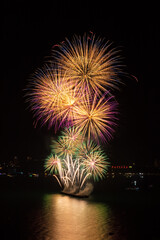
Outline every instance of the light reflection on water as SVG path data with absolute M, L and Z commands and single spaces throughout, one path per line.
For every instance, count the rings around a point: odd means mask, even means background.
M 36 216 L 33 222 L 31 230 L 33 234 L 33 239 L 35 234 L 36 238 L 40 240 L 42 239 L 49 240 L 53 239 L 58 240 L 98 240 L 109 239 L 115 240 L 119 239 L 118 235 L 119 227 L 114 227 L 117 225 L 115 221 L 117 221 L 114 217 L 112 211 L 109 206 L 103 203 L 99 203 L 91 201 L 87 199 L 78 199 L 63 195 L 57 194 L 45 194 L 43 200 L 43 206 L 40 212 L 35 214 Z

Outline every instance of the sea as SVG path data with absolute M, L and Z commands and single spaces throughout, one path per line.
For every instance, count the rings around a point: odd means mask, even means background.
M 46 189 L 39 184 L 38 188 L 34 181 L 28 185 L 21 184 L 21 187 L 16 184 L 1 184 L 0 195 L 0 240 L 6 240 L 10 239 L 21 240 L 143 240 L 160 240 L 160 198 L 159 189 L 135 190 L 131 189 L 117 190 L 94 191 L 88 198 L 78 198 L 65 195 L 58 189 Z

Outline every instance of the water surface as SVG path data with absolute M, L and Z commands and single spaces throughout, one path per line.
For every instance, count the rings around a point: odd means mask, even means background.
M 0 223 L 2 228 L 1 232 L 3 237 L 2 239 L 8 239 L 47 240 L 101 240 L 105 239 L 110 240 L 151 239 L 159 239 L 159 226 L 158 205 L 150 203 L 149 201 L 142 196 L 138 196 L 138 201 L 131 201 L 131 198 L 127 199 L 125 195 L 121 196 L 115 195 L 110 196 L 98 195 L 93 195 L 87 199 L 80 199 L 63 195 L 59 193 L 47 193 L 31 191 L 25 192 L 27 191 L 13 191 L 5 192 L 1 199 L 0 212 L 1 210 L 1 219 Z

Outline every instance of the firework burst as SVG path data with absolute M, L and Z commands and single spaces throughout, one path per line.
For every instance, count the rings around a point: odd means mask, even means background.
M 46 171 L 50 173 L 50 174 L 57 173 L 55 174 L 59 173 L 59 170 L 60 160 L 55 154 L 55 158 L 52 153 L 51 155 L 46 158 L 44 166 L 45 170 Z
M 106 160 L 106 156 L 99 148 L 99 151 L 93 151 L 89 154 L 86 157 L 83 162 L 84 165 L 87 173 L 91 175 L 89 176 L 94 178 L 94 180 L 98 180 L 104 178 L 105 175 L 109 164 Z
M 73 126 L 73 121 L 75 117 L 75 109 L 77 105 L 82 104 L 83 95 L 79 93 L 76 92 L 75 89 L 70 89 L 70 90 L 65 92 L 65 94 L 63 94 L 62 99 L 63 100 L 62 103 L 57 110 L 56 118 L 59 122 L 60 123 L 59 126 L 60 128 L 61 125 L 69 127 L 69 126 Z
M 97 142 L 111 140 L 117 120 L 117 103 L 114 98 L 108 90 L 109 89 L 117 88 L 120 81 L 118 75 L 121 70 L 121 60 L 116 49 L 112 48 L 112 44 L 105 42 L 99 38 L 96 39 L 95 35 L 90 36 L 84 35 L 83 38 L 75 36 L 71 42 L 67 40 L 59 45 L 57 50 L 53 49 L 53 55 L 54 59 L 50 65 L 46 65 L 43 69 L 36 72 L 29 86 L 29 92 L 27 95 L 31 104 L 31 108 L 34 113 L 34 117 L 37 117 L 37 121 L 41 120 L 42 125 L 47 123 L 49 127 L 54 127 L 55 133 L 61 126 L 65 128 L 58 140 L 53 140 L 51 146 L 52 154 L 46 160 L 44 166 L 46 171 L 55 176 L 61 187 L 63 187 L 67 193 L 73 192 L 74 194 L 80 192 L 85 186 L 88 179 L 98 180 L 104 177 L 108 167 L 107 157 L 101 149 Z M 96 142 L 92 142 L 93 138 Z
M 91 140 L 92 141 L 88 141 L 87 139 L 84 139 L 84 140 L 81 144 L 78 149 L 78 155 L 77 153 L 79 160 L 80 158 L 83 163 L 83 159 L 85 159 L 87 155 L 88 155 L 92 152 L 94 152 L 100 150 L 100 146 L 96 144 L 96 143 Z
M 71 128 L 68 130 L 66 129 L 62 134 L 61 138 L 57 141 L 52 141 L 52 149 L 56 153 L 55 158 L 52 154 L 47 158 L 44 166 L 46 170 L 50 173 L 56 173 L 56 175 L 54 174 L 58 181 L 61 186 L 63 185 L 65 189 L 69 189 L 66 191 L 81 191 L 85 184 L 88 179 L 92 178 L 96 180 L 102 179 L 105 175 L 108 165 L 107 158 L 103 151 L 101 150 L 100 146 L 93 142 L 94 141 L 89 142 L 85 141 L 81 136 L 78 136 L 78 133 L 75 128 Z M 59 179 L 58 177 L 59 174 Z
M 31 109 L 34 113 L 34 117 L 37 117 L 37 121 L 42 120 L 42 125 L 48 123 L 49 128 L 54 126 L 56 132 L 61 126 L 68 126 L 73 125 L 73 121 L 75 114 L 74 110 L 77 105 L 82 104 L 83 97 L 82 93 L 76 91 L 76 90 L 67 76 L 59 69 L 55 69 L 46 65 L 43 70 L 39 70 L 35 73 L 34 77 L 29 86 L 30 91 L 27 95 L 31 104 Z
M 52 143 L 51 147 L 53 152 L 59 156 L 62 157 L 62 156 L 65 157 L 68 155 L 71 155 L 75 153 L 77 149 L 80 145 L 82 141 L 82 137 L 77 130 L 77 128 L 73 127 L 68 127 L 70 128 L 65 128 L 64 132 L 63 130 L 61 136 L 57 139 L 59 140 L 53 140 Z
M 43 120 L 42 124 L 49 123 L 49 128 L 54 125 L 56 130 L 59 126 L 59 122 L 62 124 L 65 120 L 69 120 L 72 116 L 72 107 L 77 100 L 75 95 L 75 91 L 73 91 L 73 87 L 66 76 L 62 73 L 60 69 L 56 70 L 52 67 L 47 66 L 42 70 L 38 70 L 35 74 L 30 84 L 30 93 L 28 94 L 31 104 L 31 108 L 38 120 L 42 119 Z
M 80 89 L 83 93 L 85 90 L 88 94 L 92 94 L 96 92 L 101 94 L 101 91 L 106 91 L 106 88 L 113 88 L 117 87 L 117 83 L 119 82 L 118 74 L 116 73 L 120 72 L 120 58 L 116 49 L 111 49 L 111 45 L 109 42 L 105 43 L 99 38 L 96 39 L 95 34 L 90 37 L 85 34 L 83 38 L 75 36 L 71 42 L 68 39 L 59 46 L 59 50 L 55 51 L 55 49 L 53 50 L 53 54 L 56 58 L 59 65 L 71 80 L 76 87 L 79 92 Z
M 92 135 L 98 142 L 100 138 L 101 139 L 105 141 L 106 141 L 106 138 L 110 139 L 114 130 L 113 131 L 113 126 L 117 125 L 115 123 L 117 111 L 117 105 L 116 101 L 113 100 L 113 97 L 107 97 L 103 96 L 99 99 L 97 95 L 94 95 L 93 99 L 91 102 L 88 98 L 75 108 L 75 112 L 76 112 L 74 120 L 74 124 L 80 132 L 90 140 Z

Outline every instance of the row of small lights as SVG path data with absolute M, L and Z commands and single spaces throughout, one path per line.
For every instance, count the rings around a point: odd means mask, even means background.
M 112 170 L 113 168 L 116 169 L 118 168 L 119 169 L 126 169 L 130 168 L 131 170 L 132 166 L 111 166 Z

